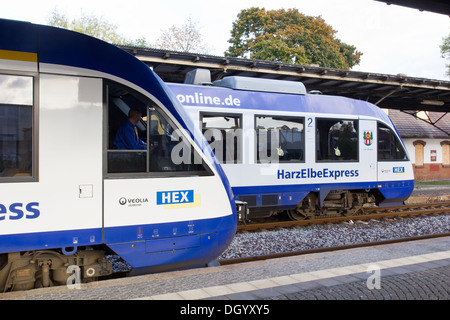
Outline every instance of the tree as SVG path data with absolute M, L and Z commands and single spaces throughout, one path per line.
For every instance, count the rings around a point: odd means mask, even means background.
M 61 13 L 56 9 L 54 9 L 47 20 L 47 24 L 51 26 L 59 27 L 82 33 L 98 38 L 107 42 L 121 45 L 144 46 L 149 46 L 144 38 L 140 38 L 134 41 L 122 36 L 117 30 L 117 26 L 109 22 L 103 18 L 98 18 L 93 15 L 83 15 L 79 18 L 69 21 L 68 17 L 65 14 Z
M 344 43 L 335 37 L 336 31 L 320 17 L 305 16 L 296 9 L 284 9 L 267 11 L 263 8 L 253 7 L 241 11 L 233 24 L 229 41 L 231 45 L 225 53 L 226 56 L 237 57 L 246 57 L 254 59 L 266 60 L 297 64 L 317 64 L 323 67 L 328 67 L 344 69 L 349 69 L 360 62 L 361 53 L 354 46 Z
M 443 38 L 443 43 L 440 47 L 441 49 L 441 53 L 442 57 L 448 59 L 446 60 L 450 61 L 450 35 L 446 36 L 448 37 Z M 446 75 L 450 76 L 450 64 L 449 64 L 445 66 L 447 67 Z
M 173 25 L 167 29 L 163 30 L 160 36 L 156 41 L 156 47 L 161 49 L 178 51 L 185 52 L 206 53 L 211 50 L 205 43 L 202 35 L 197 26 L 197 23 L 193 21 L 193 20 L 190 16 L 185 23 L 181 27 Z

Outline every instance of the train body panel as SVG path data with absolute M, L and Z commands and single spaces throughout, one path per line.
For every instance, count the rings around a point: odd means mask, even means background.
M 269 87 L 276 83 L 271 79 L 267 90 L 220 87 L 220 81 L 212 86 L 202 86 L 187 84 L 169 84 L 170 87 L 198 127 L 201 128 L 230 180 L 236 199 L 247 202 L 253 217 L 265 216 L 278 210 L 288 210 L 298 208 L 301 203 L 305 206 L 307 196 L 310 203 L 317 201 L 317 206 L 335 208 L 345 206 L 344 202 L 375 202 L 379 205 L 401 203 L 408 198 L 414 187 L 413 169 L 403 144 L 388 116 L 380 109 L 372 104 L 347 98 L 318 95 L 271 92 L 277 90 Z M 256 82 L 264 83 L 265 79 L 256 79 Z M 347 189 L 355 193 L 346 194 Z
M 39 182 L 16 182 L 0 183 L 0 192 L 2 196 L 2 204 L 5 208 L 1 226 L 1 236 L 19 234 L 33 234 L 28 241 L 13 241 L 17 243 L 22 242 L 22 246 L 14 249 L 20 251 L 29 249 L 28 244 L 35 248 L 42 245 L 35 242 L 37 238 L 43 241 L 43 248 L 68 247 L 101 243 L 102 239 L 102 129 L 99 125 L 102 121 L 102 81 L 98 79 L 82 78 L 70 76 L 41 75 L 39 81 L 39 111 L 38 115 L 39 155 L 37 161 L 39 165 Z M 78 98 L 81 88 L 88 88 L 84 95 L 92 94 L 88 102 L 86 98 L 80 105 Z M 1 252 L 11 252 L 11 241 L 2 241 Z M 47 239 L 44 233 L 56 232 Z M 78 230 L 64 233 L 63 230 Z
M 134 267 L 133 272 L 166 270 L 207 264 L 224 250 L 234 236 L 237 220 L 233 194 L 223 170 L 209 153 L 202 153 L 202 135 L 185 122 L 189 118 L 171 91 L 147 66 L 126 52 L 100 40 L 70 31 L 27 23 L 0 19 L 2 34 L 0 41 L 0 267 L 0 290 L 15 290 L 63 283 L 69 276 L 63 266 L 74 263 L 83 269 L 87 278 L 109 273 L 109 265 L 104 256 L 106 252 L 118 254 Z M 140 112 L 142 119 L 136 125 L 136 140 L 146 144 L 145 148 L 118 150 L 114 141 L 120 126 L 127 121 L 128 111 L 133 108 Z M 62 265 L 50 265 L 57 260 Z
M 146 179 L 134 180 L 105 180 L 105 228 L 118 226 L 173 222 L 222 217 L 229 214 L 229 204 L 216 195 L 222 193 L 221 186 L 215 178 L 205 177 L 197 178 L 198 184 L 192 185 L 192 179 L 182 177 L 167 179 L 154 178 L 151 182 Z

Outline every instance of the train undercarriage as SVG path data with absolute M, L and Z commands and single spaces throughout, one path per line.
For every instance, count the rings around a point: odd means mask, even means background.
M 288 217 L 292 220 L 299 220 L 340 216 L 363 214 L 363 207 L 374 206 L 377 202 L 377 195 L 373 192 L 362 190 L 334 190 L 329 192 L 323 201 L 321 206 L 320 194 L 316 192 L 311 192 L 300 202 L 296 208 L 287 210 Z
M 260 207 L 252 205 L 253 200 L 251 196 L 244 197 L 250 202 L 242 201 L 237 201 L 239 220 L 245 223 L 246 221 L 255 219 L 272 217 L 277 215 L 286 214 L 289 219 L 294 220 L 298 220 L 344 216 L 363 214 L 364 208 L 375 206 L 382 202 L 384 199 L 383 195 L 376 189 L 368 190 L 358 189 L 356 190 L 331 190 L 327 192 L 324 198 L 320 198 L 324 195 L 319 192 L 311 192 L 302 199 L 296 207 L 288 209 L 283 208 L 277 203 L 274 202 L 281 196 L 275 195 L 266 195 L 267 198 L 271 197 L 274 201 L 272 206 L 265 207 L 261 206 Z
M 76 286 L 80 284 L 96 280 L 100 277 L 108 275 L 112 273 L 112 264 L 106 259 L 104 250 L 95 250 L 88 248 L 69 255 L 51 250 L 43 250 L 22 252 L 6 253 L 0 255 L 0 292 L 24 290 L 61 285 Z

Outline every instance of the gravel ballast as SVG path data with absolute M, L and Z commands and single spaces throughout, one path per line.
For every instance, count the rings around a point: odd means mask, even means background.
M 283 230 L 254 232 L 250 233 L 241 233 L 237 234 L 228 248 L 218 259 L 222 260 L 273 254 L 286 252 L 299 251 L 373 242 L 396 239 L 400 239 L 435 234 L 447 233 L 450 232 L 450 214 L 421 217 L 412 217 L 350 222 L 337 224 L 315 225 Z

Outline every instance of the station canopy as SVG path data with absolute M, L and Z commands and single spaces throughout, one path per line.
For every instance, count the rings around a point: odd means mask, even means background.
M 296 81 L 302 82 L 309 93 L 343 96 L 370 102 L 377 105 L 381 108 L 401 110 L 413 114 L 420 111 L 432 111 L 446 113 L 450 112 L 450 81 L 413 77 L 403 74 L 394 75 L 327 68 L 311 65 L 299 65 L 269 61 L 227 57 L 181 52 L 148 48 L 121 46 L 121 48 L 129 52 L 152 68 L 165 82 L 178 83 L 183 83 L 188 72 L 194 69 L 201 68 L 210 70 L 211 76 L 211 81 L 219 80 L 227 76 L 239 76 Z
M 380 2 L 384 2 L 389 5 L 397 5 L 417 9 L 421 11 L 427 11 L 441 14 L 450 15 L 450 2 L 447 0 L 375 0 Z

